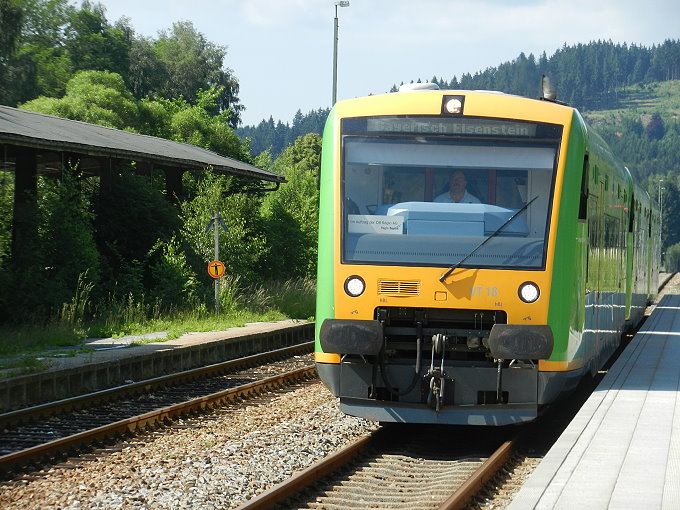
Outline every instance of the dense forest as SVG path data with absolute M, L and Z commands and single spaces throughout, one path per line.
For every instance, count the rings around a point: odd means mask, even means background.
M 270 151 L 273 156 L 280 154 L 284 149 L 296 140 L 300 136 L 310 133 L 322 134 L 325 122 L 330 110 L 329 108 L 321 108 L 303 115 L 299 109 L 295 115 L 291 124 L 284 124 L 281 120 L 275 121 L 272 116 L 267 120 L 263 120 L 256 126 L 237 127 L 236 132 L 240 137 L 249 139 L 251 149 L 253 154 L 259 154 L 266 150 Z
M 549 57 L 544 53 L 537 59 L 532 53 L 527 56 L 522 52 L 515 60 L 473 74 L 467 73 L 449 80 L 434 75 L 429 81 L 444 89 L 495 90 L 527 97 L 539 97 L 541 79 L 543 75 L 549 76 L 552 83 L 557 85 L 558 98 L 584 112 L 597 109 L 614 109 L 619 107 L 628 89 L 647 84 L 680 79 L 680 40 L 668 40 L 661 44 L 648 48 L 636 45 L 616 44 L 610 41 L 601 41 L 573 46 L 566 45 Z M 290 124 L 272 119 L 262 121 L 256 126 L 247 126 L 236 129 L 239 136 L 252 138 L 251 147 L 256 155 L 268 147 L 275 156 L 301 133 L 314 132 L 321 135 L 328 108 L 302 114 L 299 110 Z M 388 92 L 397 92 L 398 86 L 393 84 Z M 415 82 L 426 81 L 419 78 Z
M 185 174 L 186 195 L 176 204 L 166 198 L 163 183 L 136 175 L 133 165 L 120 169 L 117 183 L 104 194 L 97 177 L 82 178 L 76 165 L 64 168 L 60 179 L 41 176 L 38 183 L 39 237 L 33 261 L 11 261 L 14 175 L 0 171 L 0 323 L 19 320 L 39 322 L 56 317 L 71 321 L 73 316 L 103 319 L 114 309 L 146 316 L 184 308 L 208 310 L 213 287 L 204 265 L 212 256 L 212 235 L 205 234 L 205 226 L 216 211 L 223 216 L 229 231 L 220 233 L 221 254 L 231 276 L 220 299 L 233 304 L 234 289 L 274 281 L 314 280 L 316 252 L 317 180 L 321 148 L 320 135 L 329 110 L 321 109 L 304 114 L 300 110 L 290 124 L 271 118 L 256 126 L 240 127 L 239 81 L 227 64 L 227 48 L 210 42 L 188 21 L 177 22 L 154 38 L 139 37 L 127 18 L 110 23 L 103 5 L 86 1 L 76 8 L 66 0 L 0 0 L 0 104 L 8 105 L 125 130 L 191 143 L 284 175 L 288 182 L 272 193 L 242 193 L 243 182 L 209 172 Z M 680 81 L 680 41 L 667 41 L 651 48 L 600 42 L 561 48 L 553 56 L 524 56 L 481 72 L 450 79 L 432 78 L 442 87 L 489 89 L 536 97 L 541 74 L 549 74 L 561 99 L 581 108 L 649 190 L 664 199 L 665 246 L 670 254 L 680 251 L 680 197 L 678 191 L 680 140 L 678 89 L 662 87 Z M 636 98 L 665 94 L 670 97 L 661 111 L 631 105 Z M 257 294 L 249 292 L 246 299 L 255 303 Z M 614 118 L 605 111 L 620 108 Z
M 610 41 L 600 41 L 572 46 L 566 45 L 549 57 L 544 53 L 537 59 L 531 54 L 527 57 L 523 52 L 516 59 L 471 75 L 467 73 L 458 78 L 454 76 L 450 81 L 434 76 L 431 81 L 444 88 L 499 90 L 508 93 L 537 98 L 542 75 L 547 75 L 557 87 L 558 98 L 581 110 L 608 109 L 617 107 L 620 92 L 627 87 L 639 84 L 680 79 L 680 40 L 668 40 L 661 44 L 648 48 L 636 45 L 616 44 Z

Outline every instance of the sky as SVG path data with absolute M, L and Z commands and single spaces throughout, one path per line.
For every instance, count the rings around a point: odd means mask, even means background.
M 562 46 L 601 40 L 649 46 L 671 39 L 680 39 L 680 1 L 675 0 L 491 0 L 350 0 L 350 6 L 337 8 L 339 22 L 337 100 L 388 92 L 392 86 L 417 80 L 428 81 L 434 76 L 450 80 L 513 60 L 522 52 L 538 57 L 545 51 L 548 57 Z M 188 21 L 211 42 L 227 47 L 225 66 L 232 70 L 240 85 L 239 100 L 246 108 L 242 115 L 243 125 L 254 125 L 269 118 L 289 124 L 299 109 L 303 113 L 332 106 L 333 34 L 336 0 L 99 0 L 106 8 L 106 16 L 111 24 L 126 15 L 137 35 L 156 38 L 160 30 L 169 30 L 175 21 Z

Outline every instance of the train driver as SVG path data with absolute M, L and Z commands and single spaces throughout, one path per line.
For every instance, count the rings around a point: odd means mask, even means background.
M 451 173 L 449 181 L 449 190 L 434 198 L 433 202 L 456 203 L 481 203 L 478 198 L 467 191 L 467 182 L 465 174 L 461 170 L 456 170 Z

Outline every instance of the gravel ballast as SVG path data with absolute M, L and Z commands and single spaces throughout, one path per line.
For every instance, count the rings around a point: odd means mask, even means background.
M 92 460 L 76 461 L 55 466 L 24 479 L 0 484 L 0 506 L 4 509 L 72 509 L 89 508 L 122 509 L 212 509 L 233 508 L 263 491 L 277 484 L 354 439 L 378 427 L 375 423 L 344 415 L 338 411 L 336 400 L 321 383 L 316 382 L 247 407 L 239 406 L 179 422 L 169 428 L 117 445 L 120 450 L 91 456 Z

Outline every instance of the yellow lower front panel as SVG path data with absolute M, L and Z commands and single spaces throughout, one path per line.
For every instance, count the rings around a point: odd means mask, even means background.
M 559 361 L 539 360 L 538 367 L 538 371 L 553 372 L 561 372 L 575 370 L 582 368 L 584 364 L 582 359 L 577 359 L 570 361 Z
M 340 363 L 340 355 L 338 354 L 319 352 L 315 352 L 315 362 L 320 363 Z

